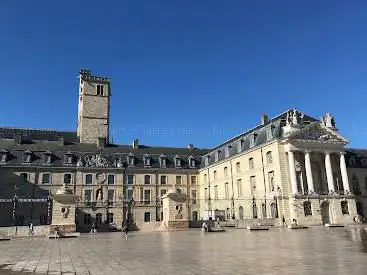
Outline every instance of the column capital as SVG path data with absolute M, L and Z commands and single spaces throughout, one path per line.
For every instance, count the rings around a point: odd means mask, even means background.
M 339 152 L 340 155 L 343 156 L 341 155 L 345 155 L 348 154 L 344 151 Z
M 312 153 L 312 150 L 310 149 L 304 149 L 303 152 L 305 153 L 309 153 L 307 154 Z

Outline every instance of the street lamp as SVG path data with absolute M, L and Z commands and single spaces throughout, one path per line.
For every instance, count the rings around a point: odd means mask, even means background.
M 47 223 L 48 225 L 51 224 L 51 210 L 52 196 L 50 193 L 47 197 Z

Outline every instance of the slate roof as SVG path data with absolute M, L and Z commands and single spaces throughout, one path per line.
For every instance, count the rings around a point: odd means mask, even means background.
M 367 168 L 367 149 L 348 148 L 345 150 L 347 154 L 345 155 L 346 160 L 346 164 L 348 168 Z
M 287 113 L 292 110 L 287 110 L 287 111 L 268 120 L 266 123 L 258 125 L 255 127 L 244 132 L 239 135 L 234 137 L 215 147 L 202 157 L 207 158 L 205 157 L 210 156 L 208 164 L 209 165 L 215 162 L 215 155 L 218 150 L 220 151 L 218 161 L 225 159 L 225 148 L 229 145 L 229 156 L 232 156 L 241 153 L 259 145 L 264 144 L 273 140 L 281 138 L 282 134 L 282 127 L 285 126 Z M 320 121 L 308 115 L 304 115 L 303 120 L 305 125 L 318 121 Z M 255 132 L 257 134 L 256 141 L 253 146 L 250 146 L 250 140 Z M 242 139 L 243 145 L 240 152 L 238 152 L 238 145 Z M 271 128 L 271 139 L 268 139 L 267 135 L 267 131 L 270 131 Z M 206 166 L 205 165 L 205 161 L 202 161 L 202 167 Z
M 8 157 L 5 163 L 0 162 L 0 166 L 55 166 L 53 167 L 71 166 L 64 163 L 64 157 L 66 153 L 71 152 L 73 156 L 73 165 L 75 167 L 78 157 L 91 156 L 98 154 L 103 156 L 113 163 L 120 158 L 126 166 L 127 157 L 131 152 L 135 157 L 135 168 L 144 167 L 143 158 L 146 154 L 151 157 L 151 168 L 160 168 L 159 157 L 162 155 L 166 156 L 167 162 L 167 168 L 174 168 L 174 157 L 179 156 L 182 163 L 181 168 L 189 168 L 189 156 L 195 157 L 196 163 L 196 168 L 199 168 L 202 155 L 208 152 L 207 149 L 166 147 L 158 147 L 141 145 L 136 150 L 130 145 L 122 145 L 108 144 L 105 148 L 100 148 L 95 144 L 91 144 L 79 143 L 79 139 L 76 136 L 76 132 L 63 132 L 38 130 L 18 129 L 12 128 L 8 131 L 3 131 L 10 128 L 0 128 L 0 151 L 8 152 Z M 31 163 L 23 163 L 23 156 L 27 149 L 32 153 L 32 159 Z M 52 152 L 52 160 L 51 164 L 45 163 L 45 152 Z M 14 142 L 13 138 L 18 134 L 22 134 L 24 142 L 20 144 Z M 61 136 L 64 137 L 66 141 L 64 145 L 57 139 Z

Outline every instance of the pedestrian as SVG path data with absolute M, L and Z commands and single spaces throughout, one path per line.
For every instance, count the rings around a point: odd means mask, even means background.
M 220 225 L 219 218 L 217 218 L 217 226 L 219 229 Z
M 57 225 L 54 230 L 55 236 L 55 240 L 58 236 L 59 238 L 59 229 Z
M 34 229 L 33 224 L 34 223 L 30 222 L 29 227 L 29 235 L 33 235 L 34 233 Z
M 129 239 L 128 238 L 128 235 L 129 227 L 127 223 L 122 229 L 123 234 L 124 232 L 125 240 Z
M 287 226 L 286 221 L 284 215 L 282 218 L 283 227 L 286 226 Z
M 95 225 L 96 224 L 92 223 L 91 228 L 91 233 L 94 234 L 95 232 Z

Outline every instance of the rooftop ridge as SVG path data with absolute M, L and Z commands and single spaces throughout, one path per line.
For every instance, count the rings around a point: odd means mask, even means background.
M 21 130 L 38 131 L 56 132 L 71 133 L 75 133 L 78 131 L 66 130 L 57 130 L 53 129 L 39 128 L 24 128 L 20 127 L 4 126 L 0 126 L 0 129 L 15 130 Z

